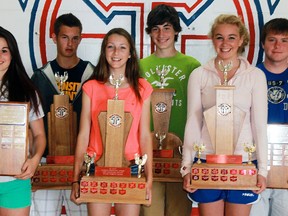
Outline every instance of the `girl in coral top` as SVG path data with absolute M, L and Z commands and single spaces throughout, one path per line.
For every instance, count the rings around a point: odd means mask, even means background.
M 148 158 L 144 168 L 146 177 L 147 191 L 147 199 L 151 200 L 152 176 L 152 141 L 150 133 L 150 97 L 153 90 L 150 84 L 144 79 L 140 77 L 137 55 L 133 40 L 128 32 L 121 28 L 114 28 L 107 33 L 103 40 L 99 60 L 90 79 L 83 85 L 82 108 L 80 123 L 80 128 L 77 140 L 77 145 L 75 154 L 74 175 L 75 184 L 72 185 L 71 200 L 76 203 L 79 196 L 79 177 L 84 159 L 83 155 L 87 152 L 89 156 L 95 155 L 95 163 L 100 159 L 103 153 L 103 146 L 98 119 L 99 112 L 107 111 L 107 100 L 115 98 L 115 86 L 109 82 L 110 75 L 114 75 L 116 79 L 123 75 L 121 84 L 118 90 L 118 100 L 125 100 L 124 111 L 132 113 L 133 119 L 131 128 L 128 135 L 125 147 L 125 157 L 128 161 L 133 160 L 136 153 L 142 155 L 147 154 Z M 115 203 L 116 215 L 139 215 L 140 205 L 136 204 L 123 204 Z M 110 215 L 111 203 L 87 203 L 89 214 L 98 215 Z

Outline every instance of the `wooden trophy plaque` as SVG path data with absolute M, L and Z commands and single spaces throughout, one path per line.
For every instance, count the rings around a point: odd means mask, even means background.
M 77 130 L 77 114 L 73 110 L 72 104 L 69 103 L 69 99 L 68 95 L 54 95 L 54 103 L 50 107 L 50 111 L 48 114 L 48 137 L 49 153 L 46 158 L 46 163 L 43 163 L 38 166 L 37 170 L 32 179 L 32 185 L 34 190 L 39 189 L 70 189 L 71 187 L 72 178 L 73 170 L 74 154 L 76 142 Z
M 130 162 L 126 161 L 124 154 L 125 145 L 127 138 L 133 119 L 132 114 L 124 112 L 124 108 L 125 100 L 118 100 L 117 88 L 121 85 L 116 86 L 116 95 L 114 99 L 108 100 L 107 105 L 107 112 L 103 112 L 99 114 L 98 118 L 101 134 L 104 150 L 101 158 L 95 166 L 95 171 L 94 175 L 90 175 L 88 170 L 86 171 L 86 175 L 81 177 L 80 188 L 80 193 L 79 202 L 90 202 L 113 203 L 123 203 L 148 204 L 148 200 L 146 200 L 146 182 L 145 177 L 139 177 L 131 175 Z
M 54 95 L 54 103 L 50 107 L 50 111 L 48 114 L 48 128 L 49 152 L 48 159 L 50 155 L 51 156 L 62 156 L 67 156 L 74 155 L 75 148 L 77 135 L 77 114 L 73 110 L 73 106 L 69 102 L 69 95 Z
M 152 113 L 154 129 L 153 146 L 153 157 L 162 158 L 172 158 L 173 156 L 173 149 L 164 148 L 163 145 L 164 145 L 163 140 L 164 142 L 168 133 L 170 117 L 171 114 L 172 98 L 175 91 L 174 89 L 166 89 L 162 88 L 164 89 L 154 89 L 154 90 L 151 97 Z M 158 145 L 155 144 L 157 143 Z
M 182 180 L 179 170 L 181 166 L 181 153 L 182 142 L 180 138 L 176 135 L 169 132 L 169 126 L 172 104 L 172 100 L 175 89 L 164 88 L 163 82 L 160 88 L 154 90 L 151 97 L 151 101 L 153 122 L 154 130 L 151 134 L 153 143 L 153 177 L 154 181 L 167 182 L 181 182 Z
M 181 160 L 182 142 L 180 138 L 174 134 L 168 132 L 164 141 L 163 142 L 162 146 L 162 150 L 160 150 L 154 151 L 153 160 L 153 181 L 164 182 L 182 182 L 182 178 L 180 173 L 179 171 L 181 167 Z M 157 139 L 154 134 L 154 132 L 151 133 L 153 140 L 153 149 L 157 149 L 159 144 Z M 159 155 L 155 154 L 167 150 L 171 156 L 172 157 L 163 157 L 163 154 L 158 156 Z M 165 154 L 167 154 L 166 151 Z
M 242 155 L 233 155 L 234 151 L 233 143 L 237 141 L 239 134 L 233 132 L 241 130 L 234 130 L 234 126 L 237 125 L 241 127 L 245 117 L 245 113 L 235 107 L 234 106 L 234 91 L 235 87 L 227 84 L 227 68 L 223 70 L 224 76 L 224 84 L 215 86 L 216 94 L 216 105 L 204 112 L 204 116 L 212 144 L 215 150 L 215 155 L 206 155 L 206 163 L 201 163 L 200 159 L 192 165 L 191 176 L 191 188 L 220 189 L 230 189 L 239 190 L 246 189 L 257 190 L 256 184 L 257 182 L 257 171 L 256 166 L 249 161 L 247 164 L 242 163 Z M 199 159 L 203 151 L 205 151 L 205 144 L 196 144 L 194 144 L 194 149 L 197 153 Z M 249 154 L 252 154 L 252 149 L 255 150 L 254 148 L 247 147 L 249 150 Z M 238 123 L 233 119 L 238 119 Z
M 269 124 L 267 129 L 268 133 L 268 168 L 267 187 L 272 188 L 279 188 L 288 189 L 288 124 Z
M 38 166 L 37 170 L 34 175 L 32 179 L 32 190 L 47 189 L 71 189 L 71 184 L 73 180 L 73 165 L 67 165 L 63 164 L 45 164 Z
M 73 107 L 71 103 L 69 103 L 69 96 L 64 94 L 62 90 L 65 82 L 68 78 L 67 72 L 64 72 L 64 76 L 55 73 L 55 78 L 60 87 L 60 95 L 53 95 L 53 104 L 50 105 L 50 111 L 47 115 L 48 125 L 48 154 L 46 158 L 46 162 L 39 165 L 35 174 L 32 179 L 32 183 L 33 189 L 70 189 L 72 180 L 74 157 L 77 135 L 77 114 L 73 111 Z
M 28 156 L 28 123 L 29 103 L 9 102 L 0 102 L 0 156 L 1 160 L 0 167 L 0 175 L 11 176 L 21 174 L 21 169 Z

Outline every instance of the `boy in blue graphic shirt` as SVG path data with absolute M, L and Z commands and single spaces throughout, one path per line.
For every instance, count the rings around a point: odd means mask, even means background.
M 288 90 L 288 68 L 287 70 L 288 62 L 288 20 L 284 18 L 275 18 L 265 24 L 262 30 L 261 37 L 261 41 L 265 54 L 265 58 L 263 63 L 257 65 L 266 75 L 268 90 L 268 124 L 288 124 L 288 100 L 287 96 Z M 266 216 L 270 215 L 275 216 L 281 216 L 288 215 L 287 201 L 288 199 L 288 189 L 267 189 L 261 193 L 261 200 L 252 206 L 250 216 Z

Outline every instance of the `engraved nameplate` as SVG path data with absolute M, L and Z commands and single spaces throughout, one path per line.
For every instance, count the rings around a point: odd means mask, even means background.
M 242 164 L 242 155 L 214 155 L 210 154 L 212 155 L 206 155 L 206 162 L 209 163 L 220 164 L 218 163 L 235 164 Z
M 97 166 L 95 169 L 95 176 L 116 176 L 127 177 L 131 177 L 131 169 L 128 167 L 101 167 Z

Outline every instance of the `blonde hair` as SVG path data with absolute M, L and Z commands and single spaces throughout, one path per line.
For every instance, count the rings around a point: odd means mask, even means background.
M 237 26 L 239 30 L 239 34 L 242 39 L 243 37 L 243 42 L 241 46 L 238 49 L 238 53 L 240 54 L 244 52 L 245 50 L 245 46 L 248 45 L 249 41 L 249 35 L 248 31 L 243 22 L 241 18 L 235 15 L 227 14 L 222 14 L 215 18 L 213 25 L 212 23 L 212 26 L 209 35 L 212 39 L 215 33 L 215 29 L 216 29 L 218 25 L 225 24 L 229 24 Z

